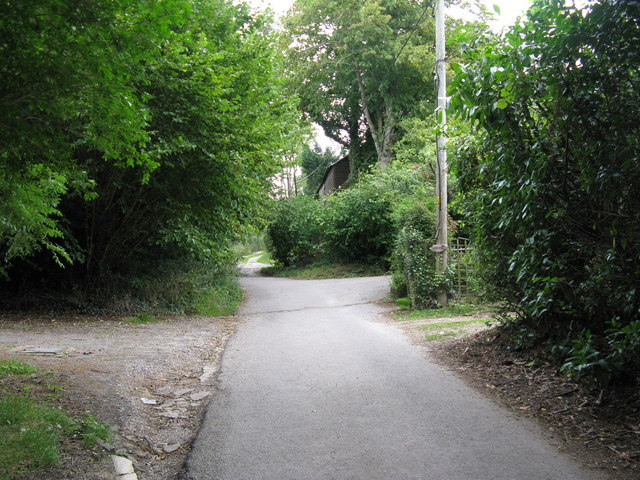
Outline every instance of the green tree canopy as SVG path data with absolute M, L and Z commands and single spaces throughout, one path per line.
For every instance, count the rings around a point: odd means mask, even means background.
M 156 165 L 141 148 L 150 137 L 147 130 L 148 114 L 142 93 L 135 84 L 142 81 L 143 61 L 151 62 L 161 53 L 158 44 L 170 35 L 169 26 L 179 24 L 190 6 L 187 2 L 170 1 L 161 3 L 93 0 L 90 5 L 46 0 L 31 2 L 3 2 L 0 6 L 0 54 L 3 60 L 0 70 L 0 138 L 2 161 L 0 165 L 0 195 L 3 199 L 0 209 L 0 272 L 12 258 L 24 257 L 45 246 L 59 257 L 70 257 L 56 239 L 62 236 L 57 219 L 60 196 L 68 191 L 91 192 L 92 183 L 85 170 L 78 167 L 73 157 L 76 148 L 95 151 L 106 160 L 123 165 L 142 165 L 147 173 Z
M 292 87 L 299 97 L 301 109 L 308 115 L 310 120 L 320 125 L 328 136 L 348 149 L 353 160 L 364 158 L 373 146 L 377 162 L 383 166 L 390 162 L 393 144 L 397 140 L 399 119 L 410 112 L 421 99 L 432 98 L 433 42 L 433 23 L 427 13 L 431 2 L 372 0 L 362 2 L 351 0 L 298 0 L 284 21 L 289 44 L 288 57 Z
M 5 1 L 0 29 L 13 39 L 11 60 L 2 66 L 3 109 L 0 120 L 6 140 L 0 172 L 0 192 L 8 200 L 1 209 L 0 244 L 5 268 L 15 280 L 61 280 L 91 290 L 115 281 L 136 282 L 159 275 L 160 269 L 222 264 L 229 242 L 249 224 L 260 220 L 271 186 L 269 179 L 279 168 L 282 143 L 299 120 L 292 98 L 285 93 L 282 65 L 268 17 L 251 15 L 249 7 L 222 0 L 174 0 L 167 2 L 92 2 L 81 7 L 72 2 L 39 0 L 25 5 Z M 62 271 L 36 252 L 46 246 L 68 267 Z M 29 262 L 15 262 L 20 258 L 29 258 Z

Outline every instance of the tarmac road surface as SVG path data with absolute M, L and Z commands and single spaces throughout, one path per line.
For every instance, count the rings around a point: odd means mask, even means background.
M 239 313 L 247 317 L 224 351 L 219 392 L 208 406 L 206 417 L 188 460 L 186 478 L 197 480 L 296 480 L 319 479 L 397 480 L 406 479 L 437 480 L 592 480 L 606 478 L 580 468 L 545 440 L 537 426 L 508 412 L 465 385 L 463 381 L 431 362 L 425 350 L 412 344 L 400 329 L 380 320 L 386 308 L 376 303 L 388 294 L 388 277 L 306 281 L 272 278 L 250 277 L 242 279 L 248 299 Z

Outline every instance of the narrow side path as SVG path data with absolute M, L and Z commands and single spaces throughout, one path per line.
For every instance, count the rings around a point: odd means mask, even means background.
M 412 345 L 401 330 L 378 320 L 385 308 L 373 302 L 384 297 L 388 290 L 388 278 L 375 278 L 309 281 L 250 277 L 243 280 L 249 298 L 241 313 L 248 316 L 228 345 L 223 359 L 219 393 L 212 401 L 188 463 L 188 477 L 194 480 L 315 479 L 552 480 L 586 480 L 604 478 L 580 469 L 543 439 L 538 428 L 489 402 L 450 373 L 429 362 L 421 348 Z

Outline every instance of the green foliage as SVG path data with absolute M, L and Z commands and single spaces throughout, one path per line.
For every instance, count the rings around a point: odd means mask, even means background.
M 292 97 L 285 95 L 281 60 L 268 17 L 250 15 L 248 7 L 221 0 L 206 1 L 174 0 L 163 2 L 97 1 L 83 8 L 51 0 L 39 0 L 24 5 L 12 1 L 1 5 L 0 35 L 9 40 L 0 46 L 7 60 L 0 68 L 2 92 L 0 122 L 2 142 L 0 176 L 0 225 L 0 274 L 6 271 L 11 281 L 5 290 L 8 294 L 53 286 L 74 290 L 83 301 L 122 291 L 141 293 L 159 288 L 161 275 L 167 291 L 178 287 L 187 275 L 202 278 L 198 265 L 207 267 L 213 277 L 226 268 L 229 244 L 240 237 L 251 223 L 260 225 L 267 208 L 270 179 L 278 170 L 284 139 L 299 122 Z
M 10 360 L 0 360 L 0 376 L 11 375 L 21 375 L 33 373 L 37 370 L 31 365 L 19 361 L 8 359 Z
M 375 264 L 331 262 L 321 258 L 312 263 L 305 265 L 292 266 L 288 267 L 276 266 L 269 267 L 261 269 L 261 273 L 266 276 L 293 278 L 306 280 L 319 279 L 351 278 L 356 277 L 378 276 L 386 274 L 386 270 Z
M 430 249 L 433 244 L 436 223 L 435 212 L 435 203 L 432 191 L 432 176 L 429 168 L 425 166 L 411 169 L 401 168 L 397 165 L 395 174 L 389 171 L 388 177 L 396 179 L 389 186 L 396 192 L 392 216 L 394 220 L 395 233 L 392 254 L 392 293 L 397 296 L 409 296 L 414 308 L 424 308 L 436 306 L 436 298 L 441 288 L 451 290 L 451 280 L 450 275 L 443 278 L 436 274 L 435 255 Z
M 349 262 L 358 261 L 373 262 L 388 261 L 395 231 L 391 213 L 392 207 L 388 194 L 373 183 L 365 180 L 350 188 L 331 196 L 326 202 L 326 208 L 323 220 L 323 230 L 326 241 L 326 248 L 329 253 L 342 261 Z
M 251 255 L 255 252 L 267 250 L 267 235 L 265 230 L 258 233 L 248 233 L 240 242 L 235 242 L 232 246 L 232 251 L 235 258 L 240 258 Z
M 270 242 L 270 250 L 274 259 L 286 266 L 310 261 L 319 251 L 323 233 L 320 222 L 321 203 L 313 197 L 301 196 L 275 200 L 270 222 L 267 231 Z
M 475 224 L 479 253 L 499 298 L 506 300 L 520 314 L 515 321 L 539 342 L 546 339 L 565 345 L 565 370 L 603 382 L 621 378 L 632 363 L 636 334 L 624 330 L 637 324 L 640 310 L 640 291 L 636 285 L 640 274 L 640 196 L 633 194 L 640 186 L 640 66 L 639 3 L 611 0 L 599 2 L 582 11 L 566 6 L 564 1 L 535 1 L 524 24 L 515 26 L 503 39 L 479 38 L 470 43 L 466 62 L 456 67 L 454 104 L 481 129 L 478 141 L 465 145 L 457 168 Z
M 444 276 L 436 273 L 435 254 L 429 250 L 432 243 L 433 235 L 431 234 L 427 237 L 415 227 L 408 225 L 401 228 L 396 238 L 394 253 L 393 269 L 403 277 L 407 293 L 412 301 L 412 306 L 419 309 L 436 307 L 438 294 L 443 290 L 451 292 L 452 288 L 452 276 L 451 272 Z
M 567 343 L 555 346 L 552 352 L 563 362 L 560 370 L 576 379 L 602 387 L 609 387 L 614 380 L 624 379 L 628 381 L 633 379 L 640 366 L 640 321 L 635 321 L 628 325 L 623 326 L 615 319 L 611 324 L 605 335 L 596 336 L 588 329 L 582 332 Z
M 396 298 L 396 304 L 402 309 L 407 309 L 411 308 L 411 299 L 407 297 L 403 297 L 399 298 Z
M 300 97 L 300 107 L 310 119 L 320 125 L 328 136 L 347 148 L 355 166 L 367 163 L 370 152 L 383 165 L 389 161 L 392 147 L 398 132 L 398 120 L 409 114 L 422 98 L 432 97 L 431 79 L 434 62 L 433 23 L 430 16 L 423 16 L 426 6 L 419 2 L 379 0 L 363 2 L 355 0 L 296 0 L 288 17 L 283 20 L 285 25 L 288 63 L 293 74 L 290 80 L 291 89 Z
M 164 311 L 183 314 L 220 315 L 228 315 L 233 313 L 242 298 L 241 290 L 236 279 L 237 272 L 235 263 L 227 262 L 220 264 L 195 262 L 191 260 L 177 261 L 173 259 L 166 260 L 159 259 L 158 275 L 127 279 L 132 289 L 128 296 L 121 296 L 126 303 L 123 307 L 129 310 L 143 310 Z M 115 280 L 116 284 L 123 280 Z
M 384 169 L 377 169 L 370 173 L 362 175 L 359 182 L 321 201 L 305 197 L 300 197 L 278 201 L 269 230 L 274 258 L 288 266 L 297 266 L 321 255 L 328 259 L 345 264 L 363 262 L 387 270 L 391 261 L 393 267 L 392 291 L 398 296 L 409 294 L 418 305 L 432 304 L 439 288 L 450 285 L 450 278 L 441 279 L 435 274 L 433 254 L 427 249 L 432 245 L 435 225 L 435 212 L 430 167 L 395 163 Z M 262 271 L 266 274 L 283 273 L 287 275 L 300 275 L 295 271 L 276 267 Z
M 62 265 L 63 260 L 70 261 L 69 254 L 54 240 L 63 236 L 55 218 L 61 215 L 58 209 L 59 198 L 67 191 L 67 178 L 42 164 L 31 164 L 18 171 L 9 168 L 5 165 L 0 165 L 0 189 L 4 200 L 0 206 L 0 256 L 0 274 L 5 274 L 7 265 L 16 258 L 26 257 L 44 248 L 50 252 L 58 264 Z
M 568 347 L 560 348 L 556 348 L 556 352 L 561 354 L 565 359 L 565 363 L 561 366 L 561 371 L 573 377 L 577 380 L 593 380 L 602 386 L 607 386 L 611 381 L 615 373 L 616 366 L 611 362 L 604 358 L 595 344 L 595 339 L 590 331 L 586 330 L 578 337 L 573 339 Z
M 92 184 L 87 178 L 85 169 L 74 160 L 74 153 L 79 147 L 120 165 L 139 165 L 148 173 L 156 165 L 141 148 L 150 136 L 146 129 L 148 117 L 142 93 L 137 88 L 144 62 L 153 62 L 160 52 L 157 46 L 169 33 L 169 25 L 180 23 L 180 18 L 188 7 L 185 2 L 171 1 L 155 4 L 143 1 L 96 1 L 86 8 L 79 8 L 72 3 L 49 0 L 37 0 L 32 2 L 4 2 L 0 7 L 0 37 L 7 39 L 0 46 L 0 54 L 5 60 L 0 68 L 0 86 L 3 92 L 0 102 L 0 136 L 2 167 L 0 174 L 0 193 L 5 200 L 0 214 L 0 250 L 4 269 L 11 260 L 28 256 L 44 248 L 52 253 L 56 261 L 69 260 L 72 255 L 58 240 L 62 235 L 59 205 L 61 196 L 71 187 L 85 194 L 90 194 Z

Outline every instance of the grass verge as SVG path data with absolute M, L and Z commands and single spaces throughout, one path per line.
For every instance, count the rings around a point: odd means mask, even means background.
M 444 322 L 430 323 L 418 326 L 417 328 L 426 332 L 425 339 L 428 341 L 432 341 L 447 337 L 456 336 L 464 332 L 466 326 L 474 324 L 489 324 L 492 319 L 473 319 L 471 320 L 454 321 Z
M 80 419 L 69 416 L 63 410 L 31 396 L 37 393 L 48 400 L 55 400 L 59 392 L 65 388 L 42 381 L 35 369 L 30 365 L 12 360 L 1 360 L 0 365 L 0 470 L 0 480 L 15 480 L 21 478 L 47 478 L 45 471 L 61 462 L 65 451 L 71 443 L 81 441 L 85 448 L 92 448 L 100 441 L 106 441 L 109 437 L 109 428 L 90 415 Z
M 398 321 L 411 321 L 427 319 L 468 316 L 489 315 L 494 312 L 494 307 L 490 305 L 480 304 L 451 304 L 445 308 L 426 309 L 424 310 L 403 310 L 394 312 L 394 318 Z
M 207 316 L 225 316 L 234 314 L 244 297 L 243 290 L 235 277 L 227 277 L 222 279 L 216 284 L 211 286 L 199 295 L 194 305 L 194 310 L 196 314 Z

